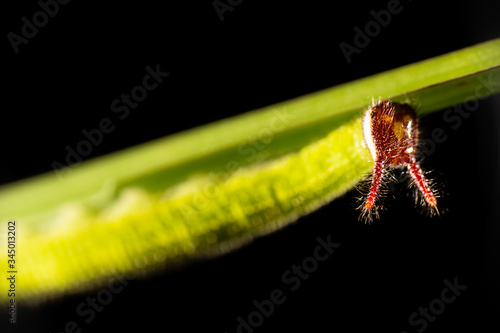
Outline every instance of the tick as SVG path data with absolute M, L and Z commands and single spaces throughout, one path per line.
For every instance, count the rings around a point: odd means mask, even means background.
M 425 177 L 416 158 L 416 153 L 418 138 L 418 126 L 416 113 L 410 105 L 383 100 L 366 111 L 363 117 L 363 131 L 365 143 L 370 152 L 374 162 L 370 191 L 361 207 L 362 211 L 361 217 L 368 221 L 372 221 L 372 216 L 378 217 L 377 208 L 377 196 L 385 174 L 389 168 L 406 167 L 413 181 L 431 210 L 431 214 L 438 213 L 436 196 L 430 187 L 429 182 Z

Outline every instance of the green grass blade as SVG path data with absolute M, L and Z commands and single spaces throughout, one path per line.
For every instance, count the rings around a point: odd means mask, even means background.
M 500 39 L 335 87 L 175 135 L 62 170 L 5 186 L 0 189 L 0 220 L 16 219 L 23 230 L 18 241 L 23 249 L 23 297 L 30 298 L 52 296 L 98 284 L 111 275 L 135 272 L 142 266 L 154 268 L 169 263 L 184 262 L 187 258 L 224 252 L 258 236 L 279 228 L 351 189 L 370 168 L 370 160 L 362 144 L 360 114 L 373 100 L 379 98 L 410 102 L 420 115 L 500 92 Z

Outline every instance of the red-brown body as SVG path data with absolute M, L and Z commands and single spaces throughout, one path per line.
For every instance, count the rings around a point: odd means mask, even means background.
M 415 183 L 428 205 L 437 213 L 437 200 L 417 162 L 415 155 L 418 141 L 418 127 L 416 114 L 412 108 L 407 104 L 403 104 L 387 101 L 382 101 L 365 112 L 363 119 L 363 130 L 365 142 L 369 150 L 374 161 L 373 176 L 370 190 L 363 207 L 363 216 L 368 220 L 372 220 L 372 214 L 376 214 L 376 204 L 377 195 L 387 167 L 391 167 L 402 166 L 408 168 L 410 174 Z

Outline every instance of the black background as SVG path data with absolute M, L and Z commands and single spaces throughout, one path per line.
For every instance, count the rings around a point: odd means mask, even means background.
M 65 159 L 65 145 L 74 145 L 82 139 L 81 130 L 95 128 L 103 117 L 112 117 L 111 102 L 141 82 L 146 67 L 158 64 L 171 75 L 92 151 L 92 158 L 237 114 L 500 37 L 499 4 L 489 1 L 455 1 L 447 5 L 428 1 L 401 1 L 403 9 L 348 65 L 339 47 L 340 42 L 353 43 L 355 25 L 362 28 L 373 19 L 369 12 L 387 8 L 387 1 L 355 1 L 326 6 L 323 2 L 255 1 L 245 0 L 220 20 L 211 1 L 178 1 L 167 4 L 152 1 L 111 3 L 74 1 L 61 6 L 59 13 L 15 54 L 6 36 L 8 32 L 20 33 L 22 16 L 30 17 L 40 8 L 36 1 L 16 2 L 16 8 L 4 4 L 4 76 L 1 140 L 0 184 L 51 171 L 51 161 Z M 443 217 L 430 219 L 418 212 L 404 184 L 398 186 L 380 221 L 367 226 L 357 220 L 355 190 L 288 227 L 222 257 L 194 263 L 183 269 L 145 279 L 135 279 L 87 325 L 74 309 L 92 293 L 66 297 L 35 308 L 20 306 L 17 326 L 6 326 L 6 314 L 0 326 L 18 332 L 62 332 L 67 321 L 76 321 L 84 332 L 120 331 L 135 326 L 154 332 L 237 332 L 237 316 L 247 317 L 255 309 L 252 301 L 268 299 L 271 291 L 278 288 L 285 291 L 286 299 L 254 332 L 299 331 L 357 332 L 362 331 L 417 332 L 408 322 L 408 316 L 440 296 L 444 278 L 469 287 L 428 326 L 425 332 L 448 332 L 472 329 L 479 331 L 491 323 L 498 330 L 500 286 L 499 262 L 500 143 L 499 96 L 482 101 L 479 108 L 454 131 L 439 112 L 422 120 L 423 135 L 440 126 L 448 137 L 423 164 L 423 169 L 434 170 L 447 195 L 441 202 L 449 211 Z M 342 246 L 293 292 L 282 282 L 281 274 L 313 253 L 317 238 L 329 236 Z

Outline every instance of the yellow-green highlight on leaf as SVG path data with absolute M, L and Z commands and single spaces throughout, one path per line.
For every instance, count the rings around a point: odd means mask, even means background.
M 117 274 L 138 274 L 162 267 L 169 267 L 195 257 L 223 253 L 261 235 L 278 229 L 339 196 L 353 187 L 371 167 L 371 161 L 362 143 L 360 114 L 375 98 L 409 102 L 422 115 L 474 98 L 481 98 L 500 91 L 499 83 L 488 85 L 483 82 L 500 82 L 500 40 L 496 40 L 315 93 L 195 129 L 87 162 L 73 168 L 37 177 L 0 188 L 0 220 L 16 219 L 21 231 L 17 240 L 22 259 L 23 282 L 18 298 L 34 300 L 87 289 L 104 283 Z M 0 289 L 7 290 L 7 280 L 1 280 Z M 0 300 L 6 300 L 7 294 L 1 293 Z
M 241 168 L 223 183 L 215 183 L 209 178 L 193 179 L 162 195 L 149 194 L 139 188 L 127 188 L 113 204 L 96 214 L 92 214 L 81 207 L 66 207 L 61 215 L 56 217 L 66 224 L 65 230 L 53 228 L 41 233 L 27 236 L 20 244 L 22 251 L 22 273 L 24 282 L 21 295 L 25 297 L 49 296 L 80 289 L 95 284 L 118 273 L 136 274 L 140 264 L 146 262 L 150 267 L 176 263 L 189 257 L 221 253 L 240 245 L 254 237 L 277 229 L 342 194 L 354 186 L 363 172 L 370 169 L 370 161 L 361 146 L 360 122 L 356 120 L 344 126 L 342 131 L 336 131 L 299 151 L 260 165 Z

